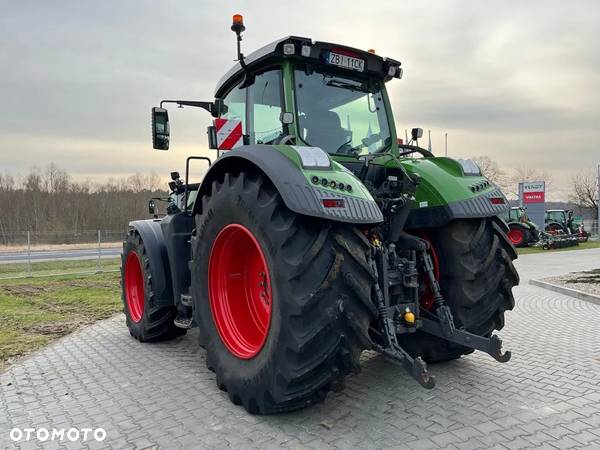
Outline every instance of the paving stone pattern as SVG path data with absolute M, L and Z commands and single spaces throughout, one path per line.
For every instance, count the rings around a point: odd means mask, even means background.
M 591 250 L 556 254 L 526 255 L 517 262 L 524 281 L 516 290 L 517 308 L 507 315 L 507 325 L 500 335 L 514 356 L 508 364 L 499 364 L 484 354 L 474 354 L 452 362 L 430 366 L 438 382 L 434 390 L 423 390 L 399 368 L 374 353 L 364 353 L 362 373 L 348 378 L 345 391 L 330 394 L 325 402 L 298 412 L 272 416 L 252 416 L 233 404 L 215 385 L 214 374 L 206 369 L 204 352 L 197 347 L 195 331 L 171 343 L 141 344 L 131 338 L 121 316 L 97 323 L 67 337 L 15 365 L 0 376 L 0 448 L 16 448 L 8 435 L 12 428 L 104 428 L 108 434 L 104 441 L 46 442 L 42 448 L 158 448 L 162 449 L 195 448 L 448 448 L 600 448 L 600 307 L 526 284 L 528 279 L 599 266 L 600 251 Z M 20 441 L 20 448 L 40 448 L 40 441 Z

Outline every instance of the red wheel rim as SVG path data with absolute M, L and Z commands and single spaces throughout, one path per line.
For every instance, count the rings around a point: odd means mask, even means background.
M 420 303 L 422 307 L 428 310 L 433 306 L 434 295 L 427 277 L 423 274 L 419 274 L 419 285 L 424 287 L 420 292 Z M 431 257 L 434 267 L 434 276 L 439 283 L 440 277 L 439 260 L 436 251 L 428 236 L 425 232 L 418 232 L 418 236 L 427 241 L 430 245 L 429 253 Z
M 272 297 L 270 277 L 266 259 L 258 241 L 246 227 L 238 224 L 230 224 L 223 228 L 217 236 L 211 249 L 208 272 L 210 306 L 216 328 L 223 342 L 230 352 L 241 359 L 250 359 L 260 352 L 267 338 L 272 312 Z
M 144 309 L 144 286 L 143 275 L 139 258 L 136 252 L 132 251 L 128 254 L 125 266 L 125 295 L 130 317 L 135 322 L 139 322 L 142 317 Z
M 508 236 L 512 243 L 515 245 L 521 244 L 524 238 L 523 233 L 520 229 L 516 228 L 511 228 L 508 233 Z

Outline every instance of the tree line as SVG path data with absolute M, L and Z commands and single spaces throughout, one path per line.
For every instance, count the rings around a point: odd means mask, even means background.
M 36 235 L 48 237 L 47 241 L 52 241 L 51 236 L 78 235 L 94 230 L 126 231 L 129 220 L 148 217 L 148 200 L 152 197 L 164 197 L 167 193 L 165 185 L 156 174 L 143 175 L 137 174 L 123 178 L 111 178 L 103 183 L 95 183 L 91 181 L 74 181 L 66 171 L 51 163 L 42 170 L 33 168 L 26 176 L 18 176 L 0 172 L 0 244 L 9 245 L 22 237 L 23 232 L 29 231 Z

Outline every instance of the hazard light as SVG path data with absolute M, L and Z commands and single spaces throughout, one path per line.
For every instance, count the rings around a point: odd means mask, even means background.
M 505 199 L 502 197 L 491 197 L 489 199 L 492 205 L 502 205 L 506 203 Z
M 239 33 L 245 31 L 245 27 L 243 21 L 243 16 L 240 14 L 234 14 L 233 17 L 232 23 L 231 30 L 237 33 Z

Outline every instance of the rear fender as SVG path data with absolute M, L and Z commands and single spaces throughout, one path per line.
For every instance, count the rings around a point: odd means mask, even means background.
M 442 226 L 455 219 L 492 217 L 505 215 L 509 208 L 509 204 L 499 187 L 483 176 L 464 173 L 462 166 L 457 161 L 450 158 L 441 157 L 436 158 L 406 159 L 401 161 L 401 165 L 411 174 L 417 174 L 421 179 L 415 195 L 416 199 L 407 223 L 407 228 L 418 228 Z M 492 203 L 492 199 L 503 199 L 499 202 Z
M 140 235 L 147 253 L 155 298 L 154 299 L 155 304 L 159 306 L 170 306 L 174 305 L 172 286 L 168 257 L 164 238 L 161 226 L 161 220 L 148 219 L 130 222 L 129 227 L 134 230 Z
M 257 171 L 265 175 L 274 185 L 288 208 L 298 214 L 342 222 L 358 224 L 374 224 L 383 221 L 382 213 L 368 191 L 354 175 L 336 162 L 332 162 L 331 168 L 307 170 L 301 166 L 298 155 L 292 147 L 288 146 L 248 145 L 229 151 L 219 158 L 209 169 L 200 187 L 198 198 L 210 195 L 213 182 L 223 180 L 225 173 L 234 173 L 243 170 Z M 352 193 L 328 187 L 309 181 L 313 176 L 322 179 L 333 180 L 339 183 L 349 184 L 353 187 Z M 322 202 L 326 199 L 343 200 L 343 207 L 325 208 Z M 197 201 L 194 207 L 194 214 L 202 213 L 202 201 Z

